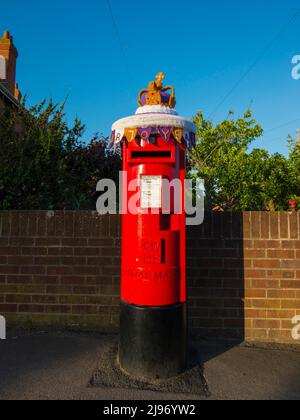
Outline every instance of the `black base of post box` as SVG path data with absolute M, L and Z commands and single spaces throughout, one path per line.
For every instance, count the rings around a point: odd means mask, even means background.
M 121 302 L 119 361 L 122 369 L 130 375 L 142 378 L 153 379 L 167 379 L 178 375 L 184 372 L 187 367 L 187 304 L 180 304 L 172 306 L 162 307 L 139 307 Z

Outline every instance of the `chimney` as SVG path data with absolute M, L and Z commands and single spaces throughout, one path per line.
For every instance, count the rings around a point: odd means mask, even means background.
M 13 43 L 13 38 L 8 31 L 5 31 L 2 38 L 0 40 L 0 83 L 19 101 L 21 97 L 18 87 L 16 83 L 16 65 L 18 56 L 18 52 Z

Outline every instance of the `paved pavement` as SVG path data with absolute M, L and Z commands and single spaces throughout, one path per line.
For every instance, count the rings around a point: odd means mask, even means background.
M 19 333 L 10 333 L 8 340 L 0 342 L 0 399 L 25 399 L 29 400 L 46 399 L 54 400 L 59 399 L 110 400 L 182 400 L 201 399 L 197 396 L 165 394 L 148 391 L 121 389 L 102 389 L 89 387 L 89 382 L 104 349 L 117 339 L 116 337 L 93 334 L 61 333 Z M 300 351 L 285 349 L 274 349 L 252 348 L 241 346 L 232 347 L 228 346 L 199 342 L 196 347 L 205 367 L 205 375 L 211 395 L 211 399 L 223 399 L 227 400 L 248 399 L 252 400 L 267 399 L 300 400 Z

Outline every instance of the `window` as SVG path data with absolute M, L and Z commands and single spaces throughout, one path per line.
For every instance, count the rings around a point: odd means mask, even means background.
M 0 56 L 0 79 L 4 80 L 5 78 L 6 80 L 6 61 L 4 57 L 2 56 Z

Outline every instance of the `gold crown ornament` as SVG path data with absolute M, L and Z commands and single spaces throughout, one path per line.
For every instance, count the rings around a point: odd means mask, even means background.
M 147 105 L 149 106 L 154 105 L 160 105 L 172 108 L 175 108 L 176 105 L 175 90 L 173 87 L 169 86 L 163 87 L 163 81 L 165 78 L 165 76 L 162 72 L 156 75 L 156 80 L 149 83 L 148 89 L 143 89 L 139 94 L 138 103 L 141 107 Z

